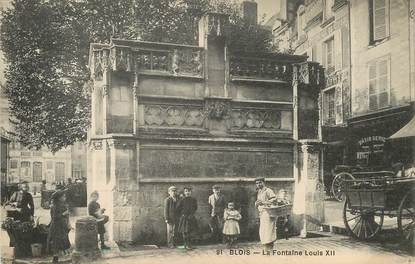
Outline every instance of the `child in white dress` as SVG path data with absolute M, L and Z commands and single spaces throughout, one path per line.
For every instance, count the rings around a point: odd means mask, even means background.
M 240 235 L 240 230 L 238 221 L 242 218 L 241 214 L 234 208 L 234 204 L 233 202 L 229 202 L 227 207 L 224 211 L 224 223 L 223 232 L 227 247 L 230 248 L 234 247 L 236 243 L 239 233 Z

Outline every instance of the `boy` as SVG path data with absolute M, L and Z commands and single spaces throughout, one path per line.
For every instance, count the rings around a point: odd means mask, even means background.
M 182 233 L 184 242 L 184 248 L 192 251 L 193 247 L 191 245 L 191 234 L 197 230 L 197 223 L 196 219 L 194 215 L 197 209 L 197 200 L 190 195 L 192 191 L 190 187 L 184 187 L 184 198 L 179 201 L 177 208 L 177 212 L 180 217 L 178 227 L 178 231 Z
M 175 186 L 171 186 L 168 188 L 168 192 L 169 196 L 165 199 L 164 204 L 164 216 L 167 227 L 167 243 L 169 248 L 174 248 L 175 246 L 175 236 L 176 232 L 177 214 L 176 212 L 177 208 L 177 190 Z
M 109 217 L 103 214 L 105 210 L 104 208 L 100 209 L 100 204 L 96 201 L 99 199 L 99 195 L 97 191 L 93 191 L 95 192 L 92 192 L 90 197 L 91 201 L 88 206 L 88 211 L 89 215 L 95 217 L 97 220 L 98 229 L 98 233 L 100 237 L 101 247 L 101 249 L 110 249 L 109 247 L 105 245 L 105 240 L 104 236 L 105 232 L 105 226 L 103 225 L 109 221 Z

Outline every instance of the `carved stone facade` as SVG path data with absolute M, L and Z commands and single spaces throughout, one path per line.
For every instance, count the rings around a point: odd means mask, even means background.
M 284 187 L 292 196 L 296 174 L 294 130 L 299 129 L 293 121 L 294 109 L 299 106 L 293 103 L 293 87 L 291 83 L 294 63 L 304 62 L 306 57 L 276 54 L 260 54 L 256 57 L 251 54 L 227 54 L 227 15 L 207 14 L 201 20 L 200 45 L 193 46 L 114 39 L 107 45 L 91 44 L 90 66 L 95 88 L 92 93 L 92 126 L 89 132 L 90 150 L 89 154 L 88 191 L 98 190 L 102 198 L 101 203 L 110 216 L 108 231 L 110 238 L 117 241 L 136 241 L 155 244 L 163 244 L 165 239 L 162 209 L 167 189 L 171 184 L 181 188 L 188 184 L 194 188 L 194 196 L 200 203 L 207 199 L 212 182 L 221 184 L 224 195 L 229 198 L 238 199 L 244 220 L 241 224 L 242 236 L 246 238 L 257 232 L 256 211 L 253 200 L 255 188 L 253 181 L 256 177 L 266 177 L 268 186 L 277 192 Z M 317 64 L 307 68 L 308 82 L 299 89 L 318 90 L 313 86 L 321 82 Z M 208 229 L 207 207 L 200 206 L 196 215 L 203 238 Z M 300 102 L 307 94 L 299 94 Z M 101 90 L 105 83 L 105 93 Z
M 208 97 L 205 101 L 205 105 L 204 114 L 210 118 L 211 119 L 219 120 L 226 119 L 229 117 L 230 103 L 231 102 L 227 99 L 209 98 Z
M 167 46 L 167 50 L 149 49 L 147 46 L 151 47 L 151 44 L 143 43 L 142 47 L 132 48 L 128 48 L 117 45 L 112 46 L 106 45 L 102 45 L 100 49 L 94 50 L 91 59 L 92 62 L 91 73 L 94 79 L 98 80 L 102 79 L 103 72 L 109 69 L 113 71 L 149 73 L 153 71 L 161 72 L 170 75 L 182 75 L 187 76 L 202 77 L 203 73 L 203 67 L 204 55 L 203 50 L 196 47 L 192 48 L 178 45 Z

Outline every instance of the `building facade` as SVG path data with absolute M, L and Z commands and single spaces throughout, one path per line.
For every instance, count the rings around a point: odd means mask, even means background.
M 308 55 L 309 60 L 320 62 L 325 68 L 326 86 L 322 89 L 320 98 L 322 107 L 322 139 L 326 143 L 324 164 L 326 179 L 331 176 L 331 172 L 335 165 L 343 164 L 375 168 L 390 168 L 392 164 L 398 162 L 409 163 L 412 157 L 410 149 L 412 142 L 387 140 L 390 136 L 404 126 L 414 114 L 410 104 L 414 99 L 414 37 L 413 0 L 396 1 L 386 0 L 350 0 L 319 0 L 289 1 L 281 0 L 280 20 L 274 24 L 273 32 L 280 49 L 297 54 Z
M 71 177 L 74 179 L 78 179 L 87 178 L 87 146 L 86 142 L 75 142 L 71 147 L 71 168 L 72 172 Z
M 410 104 L 414 99 L 411 94 L 414 86 L 413 79 L 413 38 L 411 42 L 411 26 L 413 22 L 410 5 L 410 1 L 374 0 L 362 1 L 350 0 L 351 18 L 351 42 L 352 80 L 352 116 L 349 120 L 350 148 L 350 159 L 358 164 L 371 167 L 390 167 L 393 163 L 400 162 L 408 164 L 412 158 L 411 144 L 404 141 L 391 142 L 387 139 L 406 124 L 414 116 Z
M 344 164 L 346 157 L 345 141 L 347 122 L 351 114 L 351 103 L 350 96 L 351 92 L 350 35 L 350 9 L 347 1 L 323 0 L 290 1 L 282 0 L 280 4 L 280 12 L 274 16 L 278 19 L 272 24 L 274 38 L 279 51 L 308 56 L 308 60 L 318 62 L 325 68 L 325 83 L 320 92 L 321 116 L 321 136 L 326 144 L 324 154 L 324 165 L 326 188 L 330 188 L 331 172 L 335 164 Z
M 66 182 L 67 178 L 71 178 L 72 171 L 71 168 L 71 152 L 70 148 L 59 151 L 53 154 L 46 149 L 36 150 L 31 150 L 24 147 L 19 143 L 13 140 L 10 144 L 10 155 L 8 181 L 10 183 L 18 183 L 24 181 L 30 182 L 29 183 L 31 191 L 39 191 L 42 180 L 45 180 L 50 187 L 52 183 Z

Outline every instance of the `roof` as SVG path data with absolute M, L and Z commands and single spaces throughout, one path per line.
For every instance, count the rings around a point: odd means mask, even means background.
M 415 137 L 415 117 L 413 117 L 407 124 L 398 131 L 388 138 L 391 139 L 398 139 L 411 137 Z

